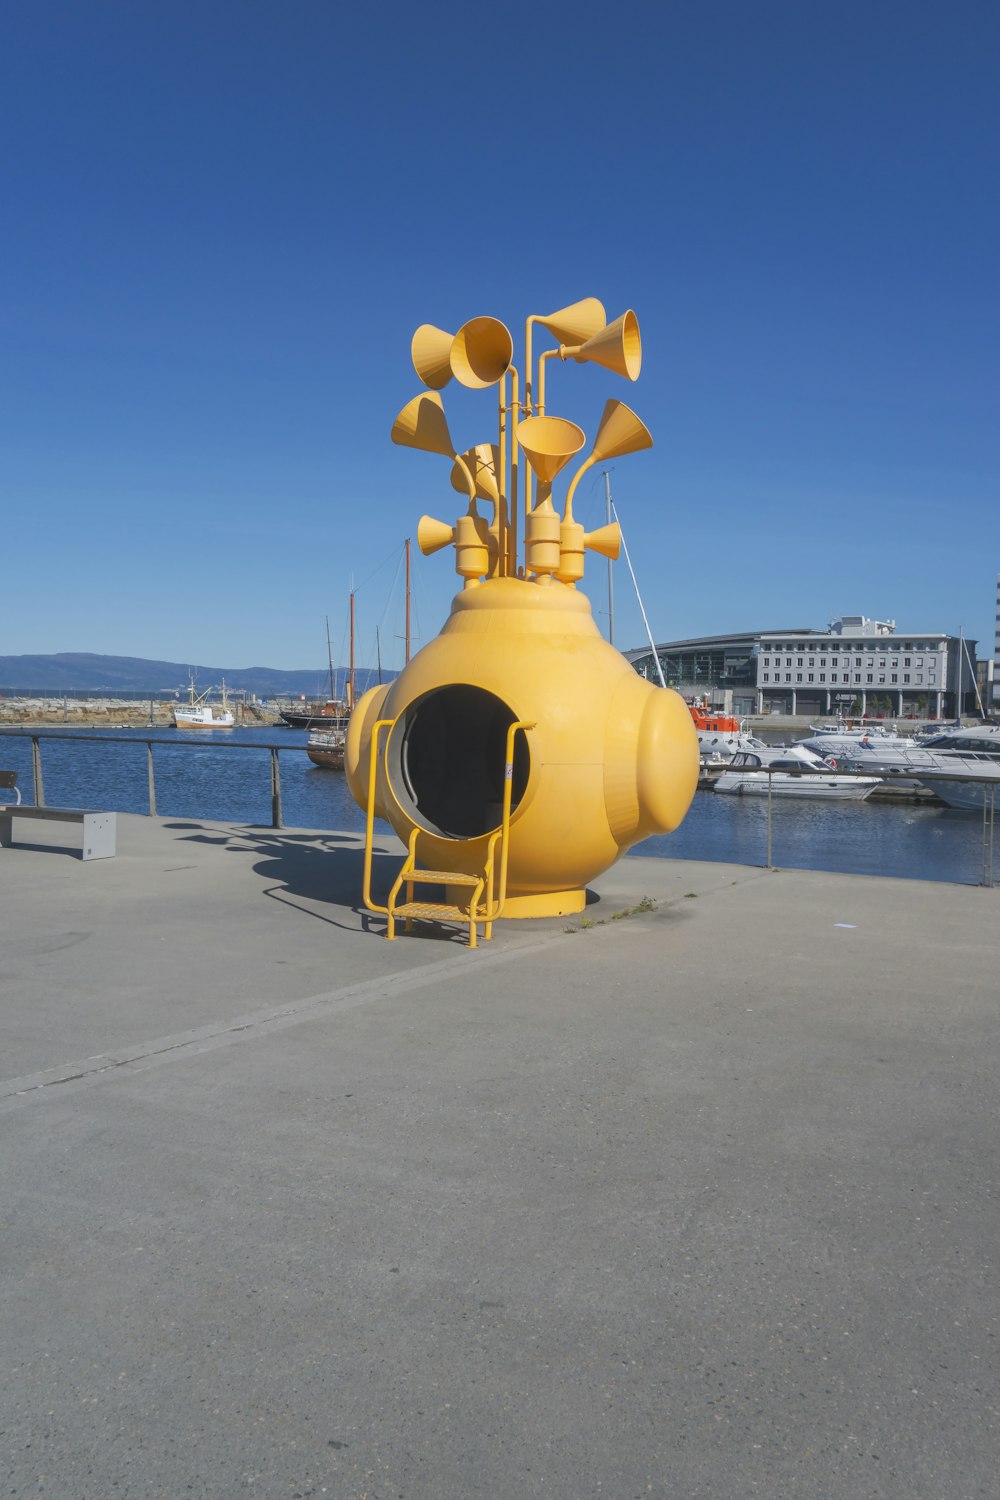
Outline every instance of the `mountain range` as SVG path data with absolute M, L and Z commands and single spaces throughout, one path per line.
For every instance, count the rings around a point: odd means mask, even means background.
M 233 692 L 247 692 L 262 698 L 306 697 L 323 699 L 329 692 L 330 678 L 328 668 L 282 670 L 265 667 L 234 668 L 88 653 L 59 653 L 47 655 L 0 655 L 0 693 L 11 695 L 101 694 L 164 698 L 179 692 L 186 694 L 192 672 L 199 692 L 224 682 Z M 359 696 L 377 677 L 371 669 L 356 670 L 356 688 Z M 334 697 L 343 696 L 348 673 L 344 666 L 334 669 Z M 397 674 L 382 673 L 386 680 Z

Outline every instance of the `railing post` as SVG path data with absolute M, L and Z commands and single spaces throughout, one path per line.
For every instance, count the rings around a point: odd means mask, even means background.
M 39 737 L 32 735 L 32 759 L 34 794 L 35 805 L 42 808 L 45 804 L 41 755 Z
M 272 828 L 283 829 L 278 747 L 270 747 L 271 767 L 272 824 Z
M 993 881 L 994 818 L 995 814 L 995 785 L 984 780 L 983 785 L 983 819 L 980 884 L 992 889 Z
M 148 799 L 149 804 L 148 813 L 150 817 L 156 816 L 156 804 L 152 746 L 152 741 L 146 741 L 147 755 Z
M 772 788 L 773 780 L 771 768 L 768 767 L 767 825 L 767 846 L 766 869 L 773 869 L 772 860 Z

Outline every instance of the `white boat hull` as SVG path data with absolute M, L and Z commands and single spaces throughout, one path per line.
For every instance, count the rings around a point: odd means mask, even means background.
M 714 783 L 715 793 L 767 797 L 769 792 L 776 797 L 821 798 L 825 800 L 864 800 L 879 784 L 881 778 L 855 777 L 821 773 L 798 775 L 794 773 L 739 772 L 727 771 Z
M 229 712 L 216 714 L 210 709 L 206 712 L 186 713 L 182 710 L 174 709 L 174 726 L 180 729 L 220 729 L 233 728 L 235 723 L 233 714 Z
M 983 811 L 985 797 L 987 807 L 1000 807 L 1000 779 L 993 779 L 986 783 L 981 781 L 941 780 L 920 776 L 919 781 L 944 803 L 953 808 L 964 810 Z

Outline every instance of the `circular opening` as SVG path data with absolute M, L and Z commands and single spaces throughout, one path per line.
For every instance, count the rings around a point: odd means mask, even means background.
M 387 767 L 391 789 L 403 811 L 420 827 L 441 837 L 465 841 L 485 835 L 499 827 L 502 821 L 507 732 L 517 717 L 501 699 L 481 688 L 465 684 L 453 684 L 429 692 L 404 710 L 389 740 Z M 526 787 L 530 763 L 525 734 L 519 730 L 514 739 L 511 810 L 517 808 Z

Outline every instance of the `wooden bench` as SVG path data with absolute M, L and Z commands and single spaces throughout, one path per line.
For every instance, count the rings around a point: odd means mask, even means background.
M 21 805 L 0 805 L 0 847 L 11 847 L 13 843 L 13 821 L 29 819 L 82 824 L 82 846 L 81 855 L 83 860 L 113 857 L 116 853 L 116 814 L 112 812 L 100 812 L 78 809 L 29 806 Z

